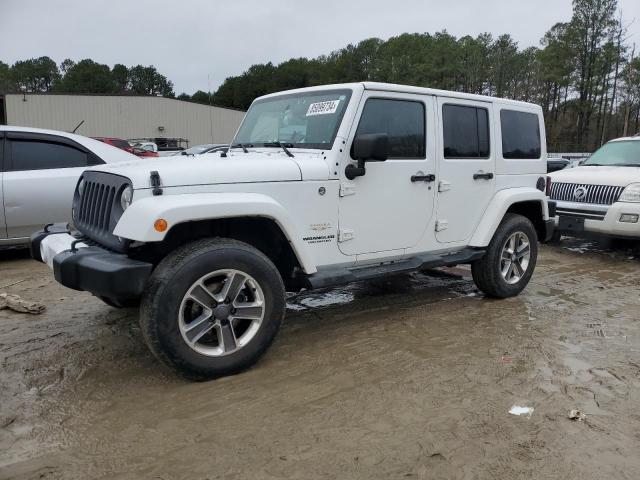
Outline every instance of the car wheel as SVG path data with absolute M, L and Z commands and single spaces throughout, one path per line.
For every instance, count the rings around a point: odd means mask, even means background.
M 534 227 L 530 220 L 520 215 L 507 213 L 496 231 L 483 257 L 472 263 L 472 273 L 474 281 L 479 289 L 489 296 L 497 298 L 505 298 L 517 295 L 526 287 L 533 273 L 536 264 L 538 250 L 537 235 Z
M 165 258 L 154 271 L 142 299 L 140 313 L 141 328 L 147 344 L 158 359 L 186 377 L 197 380 L 204 380 L 237 373 L 253 365 L 271 344 L 279 328 L 285 312 L 285 294 L 283 282 L 277 269 L 265 255 L 250 245 L 230 239 L 204 239 L 183 246 Z

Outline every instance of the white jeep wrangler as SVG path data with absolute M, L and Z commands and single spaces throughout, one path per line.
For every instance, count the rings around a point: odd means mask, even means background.
M 538 238 L 548 238 L 552 232 L 545 191 L 546 151 L 541 107 L 521 102 L 399 85 L 359 83 L 307 88 L 264 96 L 253 101 L 228 152 L 183 159 L 168 158 L 93 168 L 85 172 L 78 183 L 73 202 L 73 229 L 51 225 L 31 237 L 32 256 L 50 265 L 58 282 L 70 288 L 91 292 L 112 306 L 140 303 L 141 329 L 151 350 L 162 361 L 190 378 L 205 379 L 238 372 L 254 363 L 273 341 L 285 313 L 285 291 L 296 292 L 439 266 L 471 263 L 474 281 L 486 295 L 501 298 L 517 295 L 528 284 L 536 263 Z

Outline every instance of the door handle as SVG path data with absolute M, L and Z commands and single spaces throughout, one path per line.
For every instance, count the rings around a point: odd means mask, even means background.
M 474 181 L 475 180 L 482 179 L 488 180 L 493 179 L 494 175 L 493 173 L 475 173 L 473 176 Z
M 412 182 L 417 182 L 421 181 L 426 182 L 431 182 L 435 181 L 436 177 L 432 174 L 424 175 L 416 175 L 418 174 L 410 176 Z

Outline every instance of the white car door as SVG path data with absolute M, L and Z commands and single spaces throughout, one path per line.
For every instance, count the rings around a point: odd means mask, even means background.
M 5 218 L 4 207 L 3 183 L 4 169 L 4 132 L 0 132 L 0 240 L 7 238 L 7 234 Z
M 443 243 L 460 242 L 470 239 L 495 191 L 495 149 L 492 141 L 493 135 L 491 131 L 493 112 L 491 103 L 443 97 L 439 97 L 438 101 L 440 145 L 438 149 L 439 169 L 436 234 L 437 241 Z
M 357 134 L 387 134 L 391 153 L 386 161 L 365 162 L 365 174 L 352 180 L 346 179 L 343 171 L 339 211 L 339 248 L 343 254 L 350 255 L 377 254 L 377 252 L 390 252 L 401 253 L 403 249 L 414 247 L 423 236 L 434 209 L 435 187 L 435 149 L 432 143 L 426 141 L 427 133 L 433 130 L 433 98 L 428 96 L 369 91 L 362 98 L 353 128 L 343 153 L 348 162 L 352 162 L 350 148 Z
M 74 190 L 79 177 L 90 163 L 95 164 L 95 156 L 79 145 L 69 139 L 41 134 L 29 134 L 21 132 L 7 132 L 5 151 L 5 171 L 3 177 L 3 187 L 6 227 L 8 238 L 25 238 L 49 223 L 67 222 L 71 220 L 71 209 Z

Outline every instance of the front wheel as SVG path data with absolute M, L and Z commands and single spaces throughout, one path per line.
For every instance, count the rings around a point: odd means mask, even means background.
M 277 269 L 265 255 L 250 245 L 230 239 L 206 239 L 187 244 L 166 257 L 155 270 L 142 300 L 140 314 L 141 329 L 148 345 L 157 358 L 186 377 L 198 380 L 210 379 L 239 372 L 254 364 L 272 342 L 279 328 L 285 312 L 285 296 L 283 282 Z
M 537 235 L 534 227 L 530 220 L 520 215 L 507 213 L 496 231 L 483 257 L 472 263 L 472 276 L 478 288 L 490 297 L 505 298 L 517 295 L 528 285 L 536 264 L 538 250 Z

